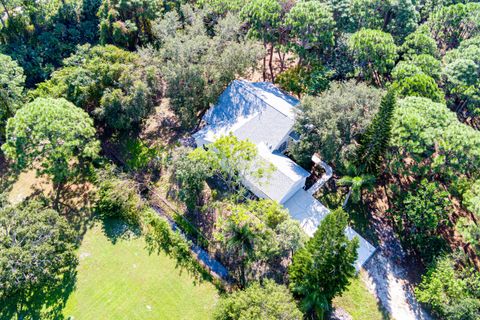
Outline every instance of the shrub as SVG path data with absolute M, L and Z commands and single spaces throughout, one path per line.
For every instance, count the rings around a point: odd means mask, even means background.
M 137 187 L 133 181 L 108 177 L 110 179 L 102 181 L 98 192 L 99 198 L 96 205 L 97 212 L 104 217 L 117 217 L 122 219 L 129 224 L 134 225 L 139 225 L 141 221 L 141 214 L 145 206 L 137 191 Z

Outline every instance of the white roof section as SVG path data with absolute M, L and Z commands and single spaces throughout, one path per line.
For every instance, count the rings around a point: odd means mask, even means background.
M 242 140 L 248 139 L 256 144 L 263 142 L 274 151 L 290 132 L 294 125 L 295 107 L 300 101 L 276 88 L 273 84 L 265 82 L 258 82 L 254 83 L 235 79 L 221 95 L 217 104 L 207 112 L 203 118 L 207 125 L 194 135 L 196 140 L 204 144 L 213 142 L 218 138 L 231 132 L 238 138 Z
M 329 209 L 327 208 L 304 189 L 300 190 L 287 201 L 284 205 L 289 211 L 292 218 L 300 222 L 300 224 L 304 230 L 309 236 L 313 236 L 323 218 L 329 213 Z M 359 240 L 358 257 L 355 263 L 355 266 L 358 272 L 362 266 L 375 252 L 375 248 L 367 241 L 351 228 L 347 227 L 344 232 L 350 240 L 357 236 Z
M 304 181 L 310 174 L 310 173 L 290 159 L 282 154 L 276 152 L 272 153 L 264 143 L 260 143 L 257 147 L 259 156 L 268 164 L 272 164 L 276 169 L 272 172 L 264 179 L 259 180 L 246 177 L 247 184 L 262 193 L 267 197 L 280 203 L 283 203 L 294 187 L 303 187 Z

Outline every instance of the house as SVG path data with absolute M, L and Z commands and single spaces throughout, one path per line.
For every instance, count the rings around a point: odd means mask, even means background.
M 260 198 L 266 198 L 278 201 L 287 208 L 294 219 L 298 220 L 306 233 L 312 236 L 324 216 L 330 211 L 311 195 L 305 188 L 305 180 L 311 174 L 283 154 L 290 143 L 294 143 L 298 138 L 293 129 L 296 110 L 299 100 L 285 93 L 270 83 L 264 82 L 258 82 L 254 83 L 236 79 L 221 95 L 217 104 L 207 112 L 203 118 L 204 127 L 193 135 L 198 147 L 214 142 L 217 138 L 230 133 L 242 140 L 248 139 L 256 145 L 261 159 L 273 165 L 275 169 L 266 182 L 255 179 L 244 178 L 243 183 L 250 191 Z M 375 251 L 374 247 L 350 228 L 346 228 L 346 233 L 349 238 L 358 237 L 360 241 L 359 254 L 356 264 L 357 270 L 366 262 Z

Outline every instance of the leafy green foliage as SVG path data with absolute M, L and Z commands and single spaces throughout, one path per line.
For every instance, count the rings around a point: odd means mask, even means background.
M 348 218 L 346 213 L 341 209 L 337 209 L 329 214 L 321 221 L 320 225 L 312 238 L 307 242 L 306 246 L 295 253 L 292 264 L 289 269 L 290 283 L 290 287 L 295 296 L 301 299 L 301 308 L 308 315 L 315 315 L 321 318 L 325 312 L 329 310 L 334 297 L 344 291 L 355 272 L 354 263 L 357 257 L 358 239 L 349 240 L 345 234 Z
M 444 191 L 437 183 L 430 183 L 424 179 L 417 185 L 413 192 L 409 192 L 398 205 L 398 210 L 394 213 L 398 228 L 404 242 L 409 249 L 413 250 L 419 254 L 423 261 L 430 262 L 441 250 L 445 249 L 445 242 L 438 232 L 439 227 L 448 224 L 449 206 L 448 192 Z
M 423 73 L 417 73 L 417 74 L 407 77 L 401 79 L 393 82 L 392 87 L 398 94 L 401 97 L 414 96 L 419 97 L 423 97 L 428 98 L 435 102 L 445 102 L 444 94 L 438 86 L 433 78 Z
M 324 92 L 318 97 L 307 96 L 303 98 L 299 108 L 301 112 L 297 115 L 294 130 L 300 134 L 300 141 L 290 147 L 290 152 L 299 164 L 305 167 L 309 166 L 311 157 L 315 152 L 319 153 L 324 160 L 334 165 L 337 171 L 342 172 L 348 163 L 353 161 L 355 157 L 355 152 L 359 137 L 363 133 L 378 109 L 382 95 L 381 90 L 369 86 L 363 83 L 357 83 L 353 81 L 347 82 L 332 82 L 330 89 Z
M 329 7 L 320 1 L 315 0 L 311 1 L 298 1 L 286 15 L 284 22 L 290 32 L 289 46 L 303 59 L 314 58 L 328 51 L 333 47 L 334 41 L 334 36 L 335 22 Z
M 429 30 L 422 25 L 414 32 L 410 34 L 406 37 L 404 42 L 400 48 L 400 52 L 405 56 L 408 56 L 426 54 L 430 55 L 434 57 L 438 56 L 439 54 L 436 42 L 431 36 Z
M 175 259 L 177 263 L 177 266 L 187 271 L 198 280 L 212 280 L 211 276 L 199 263 L 193 255 L 190 249 L 191 243 L 187 240 L 177 231 L 173 231 L 168 221 L 160 216 L 152 209 L 146 209 L 142 214 L 144 224 L 146 229 L 145 234 L 147 248 L 151 253 L 155 252 L 158 253 L 162 252 Z
M 480 217 L 480 180 L 476 180 L 470 187 L 463 195 L 463 202 L 462 202 L 468 210 L 478 217 Z
M 136 226 L 140 224 L 142 211 L 144 210 L 145 205 L 138 193 L 138 189 L 135 183 L 127 179 L 112 178 L 113 171 L 106 175 L 99 184 L 98 197 L 96 205 L 96 210 L 102 217 L 116 217 L 120 218 L 130 225 Z
M 391 89 L 382 99 L 379 110 L 368 127 L 360 139 L 360 144 L 357 155 L 357 163 L 368 172 L 373 174 L 378 173 L 379 168 L 385 158 L 391 137 L 393 114 L 396 107 L 396 93 Z
M 38 98 L 19 110 L 14 117 L 8 120 L 6 131 L 7 142 L 1 147 L 7 157 L 13 160 L 17 169 L 21 170 L 34 167 L 40 175 L 46 174 L 51 176 L 55 185 L 60 186 L 68 180 L 81 174 L 88 166 L 90 161 L 98 156 L 99 144 L 95 137 L 95 130 L 91 119 L 88 114 L 65 99 Z
M 282 89 L 295 94 L 299 97 L 304 94 L 316 95 L 328 89 L 330 82 L 330 78 L 333 74 L 333 72 L 322 66 L 311 66 L 307 67 L 300 65 L 298 65 L 283 72 L 276 77 L 275 81 Z
M 361 202 L 364 191 L 364 189 L 371 189 L 376 180 L 375 176 L 369 174 L 365 174 L 360 170 L 352 165 L 348 165 L 347 168 L 347 175 L 338 180 L 338 185 L 343 186 L 349 186 L 349 192 L 345 201 L 345 205 L 349 199 L 355 204 Z
M 276 319 L 293 320 L 298 320 L 302 319 L 302 314 L 298 309 L 294 300 L 287 288 L 285 286 L 276 284 L 273 280 L 265 280 L 262 284 L 255 282 L 243 291 L 237 291 L 223 298 L 219 303 L 216 309 L 215 316 L 215 320 L 255 319 L 276 320 Z
M 459 219 L 456 225 L 456 229 L 463 238 L 464 241 L 473 249 L 476 254 L 480 254 L 480 226 L 473 221 L 468 218 L 463 217 Z
M 209 145 L 207 150 L 200 148 L 193 150 L 189 157 L 192 162 L 202 162 L 208 165 L 210 169 L 210 176 L 215 175 L 222 179 L 225 184 L 231 193 L 241 188 L 241 180 L 246 177 L 252 179 L 261 180 L 273 170 L 273 166 L 267 164 L 258 157 L 258 151 L 256 145 L 247 140 L 240 140 L 231 134 L 219 138 L 213 143 Z
M 415 291 L 416 296 L 419 301 L 428 305 L 436 316 L 447 319 L 457 319 L 472 320 L 477 319 L 480 315 L 480 294 L 478 290 L 480 283 L 480 278 L 476 272 L 459 268 L 455 266 L 455 261 L 449 256 L 445 256 L 437 259 L 428 270 L 426 274 L 422 277 L 422 281 Z
M 153 40 L 152 27 L 152 22 L 161 15 L 161 6 L 163 1 L 159 0 L 132 0 L 128 1 L 118 0 L 102 0 L 102 3 L 98 11 L 98 15 L 100 19 L 99 30 L 101 44 L 112 44 L 132 50 L 138 46 L 147 44 Z
M 415 7 L 415 2 L 410 0 L 400 0 L 396 1 L 386 0 L 352 0 L 350 3 L 349 18 L 350 16 L 350 27 L 346 31 L 354 32 L 363 29 L 373 29 L 382 30 L 391 34 L 400 42 L 410 33 L 416 29 L 419 19 L 419 15 Z
M 77 45 L 88 43 L 95 44 L 98 38 L 97 33 L 98 19 L 96 15 L 100 2 L 99 0 L 69 0 L 63 1 L 57 0 L 36 2 L 28 0 L 29 1 L 2 1 L 6 6 L 7 10 L 2 17 L 3 26 L 0 30 L 0 40 L 2 53 L 9 55 L 23 68 L 26 76 L 26 85 L 31 88 L 37 83 L 47 79 L 51 72 L 61 65 L 62 60 L 74 52 Z
M 210 176 L 211 173 L 209 165 L 206 161 L 195 161 L 194 154 L 190 154 L 192 150 L 184 149 L 178 149 L 173 158 L 173 162 L 175 177 L 179 185 L 179 196 L 182 201 L 184 201 L 187 206 L 190 210 L 194 209 L 199 200 L 205 185 L 206 178 Z
M 14 115 L 15 111 L 20 108 L 23 98 L 25 77 L 22 69 L 16 62 L 6 55 L 0 54 L 0 142 L 4 137 L 5 131 L 4 127 L 8 118 Z
M 34 96 L 51 97 L 63 97 L 90 113 L 98 122 L 105 125 L 110 131 L 123 132 L 137 129 L 141 123 L 152 111 L 161 94 L 160 77 L 158 69 L 140 58 L 137 54 L 128 52 L 111 45 L 93 47 L 86 45 L 78 48 L 77 53 L 64 61 L 65 66 L 53 73 L 51 79 L 41 84 L 32 94 Z
M 448 6 L 440 7 L 439 9 L 432 12 L 427 22 L 433 37 L 437 42 L 439 48 L 444 51 L 455 48 L 459 45 L 461 41 L 479 34 L 480 30 L 480 19 L 478 19 L 480 12 L 480 3 L 475 3 L 459 3 Z
M 9 205 L 2 200 L 0 211 L 0 284 L 0 306 L 0 315 L 2 319 L 18 318 L 33 319 L 43 318 L 42 312 L 47 302 L 44 296 L 61 286 L 67 286 L 61 281 L 68 278 L 74 270 L 77 262 L 74 249 L 76 237 L 74 232 L 65 219 L 54 210 L 45 208 L 38 202 L 31 201 L 15 206 Z
M 276 35 L 275 30 L 280 22 L 281 6 L 278 0 L 252 0 L 247 2 L 245 6 L 242 8 L 241 15 L 242 19 L 249 23 L 249 35 L 261 39 L 265 43 L 272 42 Z
M 154 52 L 153 55 L 159 58 L 167 87 L 166 95 L 170 100 L 170 107 L 179 118 L 183 128 L 191 128 L 198 124 L 200 116 L 215 103 L 219 96 L 231 81 L 245 74 L 248 68 L 255 66 L 257 61 L 260 57 L 261 50 L 257 43 L 245 39 L 241 29 L 241 22 L 238 16 L 228 15 L 224 18 L 219 19 L 216 25 L 207 28 L 204 22 L 208 11 L 196 9 L 186 6 L 183 14 L 189 17 L 186 24 L 180 23 L 180 16 L 172 12 L 159 22 L 158 32 L 164 33 L 163 23 L 168 21 L 171 29 L 173 23 L 174 28 L 165 34 L 157 36 L 161 39 L 162 48 L 158 53 Z M 209 35 L 209 29 L 213 29 L 214 36 Z
M 362 29 L 351 36 L 348 43 L 349 49 L 354 59 L 356 67 L 356 73 L 359 78 L 379 85 L 383 85 L 383 78 L 390 72 L 394 65 L 397 58 L 397 48 L 391 35 L 387 33 L 378 30 Z
M 418 177 L 440 177 L 448 181 L 455 180 L 460 175 L 477 175 L 480 165 L 480 134 L 474 129 L 459 122 L 455 114 L 447 109 L 443 104 L 435 103 L 426 98 L 408 97 L 399 101 L 394 115 L 391 144 L 392 148 L 390 154 L 390 169 L 393 174 L 410 175 Z
M 276 202 L 269 200 L 259 200 L 236 204 L 227 204 L 222 217 L 217 220 L 217 230 L 214 235 L 216 240 L 221 244 L 225 251 L 227 262 L 233 269 L 239 284 L 243 287 L 252 279 L 256 279 L 265 271 L 273 268 L 303 246 L 307 237 L 301 228 L 298 222 L 291 219 L 287 210 Z
M 467 117 L 471 115 L 476 117 L 480 116 L 480 108 L 479 110 L 480 99 L 480 36 L 463 41 L 458 48 L 448 51 L 445 55 L 445 65 L 444 67 L 445 85 L 448 96 L 449 105 L 456 109 L 466 113 Z M 479 129 L 479 125 L 475 123 L 474 126 Z

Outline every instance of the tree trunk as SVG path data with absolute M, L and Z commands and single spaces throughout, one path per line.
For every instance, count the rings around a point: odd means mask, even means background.
M 273 65 L 274 46 L 272 42 L 270 50 L 269 65 L 270 73 L 271 77 L 271 81 L 274 82 L 274 78 Z
M 63 183 L 54 183 L 53 186 L 55 192 L 55 196 L 53 204 L 54 209 L 58 211 L 59 207 L 60 199 L 64 185 Z
M 265 52 L 263 56 L 263 81 L 266 81 L 266 53 L 267 47 L 266 42 L 264 42 L 264 46 Z
M 344 208 L 345 208 L 352 193 L 353 188 L 351 187 L 350 187 L 345 200 L 342 206 Z
M 4 0 L 1 0 L 2 5 L 7 15 L 8 19 L 10 19 L 10 17 L 11 17 L 9 12 L 7 8 Z M 2 20 L 2 25 L 3 23 L 3 18 Z

